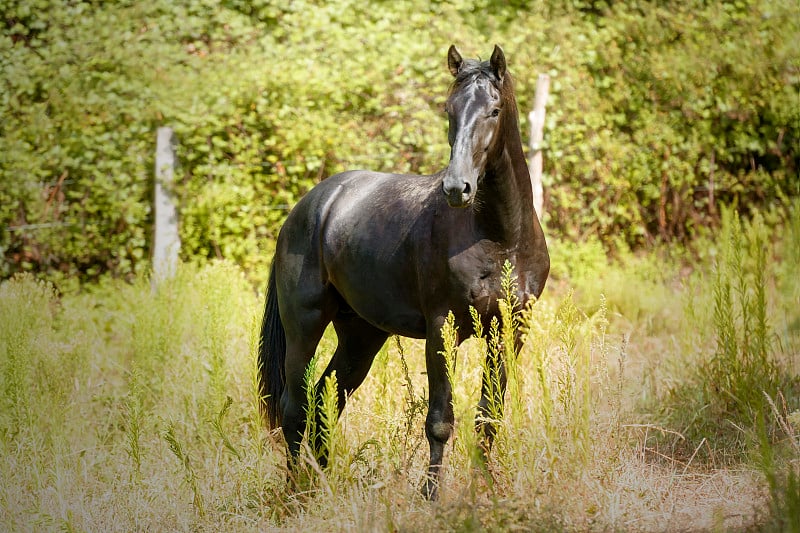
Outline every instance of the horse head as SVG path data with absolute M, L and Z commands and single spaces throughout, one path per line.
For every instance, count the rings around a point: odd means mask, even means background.
M 442 188 L 450 207 L 466 207 L 472 204 L 480 182 L 486 170 L 487 162 L 501 154 L 501 125 L 507 108 L 504 87 L 506 76 L 506 60 L 501 47 L 495 46 L 490 61 L 464 60 L 455 47 L 451 46 L 448 51 L 448 67 L 455 79 L 445 107 L 449 120 L 448 141 L 451 147 L 450 161 L 444 173 Z

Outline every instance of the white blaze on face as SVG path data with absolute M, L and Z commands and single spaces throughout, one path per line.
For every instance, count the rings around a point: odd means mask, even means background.
M 443 189 L 451 206 L 465 206 L 470 204 L 477 190 L 479 176 L 484 172 L 489 150 L 492 146 L 498 125 L 500 93 L 488 79 L 479 78 L 453 95 L 447 105 L 450 122 L 449 139 L 452 143 L 450 162 L 443 181 Z

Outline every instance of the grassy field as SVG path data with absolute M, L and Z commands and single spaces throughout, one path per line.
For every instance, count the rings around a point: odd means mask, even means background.
M 429 504 L 418 495 L 428 456 L 423 431 L 426 403 L 423 346 L 420 341 L 393 337 L 381 351 L 365 384 L 358 390 L 329 439 L 334 453 L 329 469 L 321 473 L 307 453 L 308 479 L 296 493 L 286 492 L 284 451 L 280 434 L 267 432 L 259 416 L 254 356 L 263 303 L 241 271 L 231 265 L 182 266 L 175 278 L 152 290 L 149 279 L 128 284 L 114 280 L 61 295 L 53 286 L 24 276 L 0 284 L 0 531 L 260 531 L 274 529 L 322 531 L 557 530 L 575 531 L 798 530 L 800 522 L 800 406 L 796 376 L 800 367 L 800 210 L 795 215 L 769 232 L 761 222 L 743 223 L 728 215 L 715 243 L 698 244 L 694 259 L 664 249 L 647 256 L 623 254 L 609 262 L 598 245 L 551 243 L 554 276 L 541 299 L 521 321 L 528 338 L 521 356 L 512 366 L 506 413 L 489 464 L 478 463 L 472 423 L 480 386 L 481 359 L 492 339 L 472 339 L 461 346 L 453 375 L 456 430 L 447 452 L 440 500 Z M 336 344 L 331 331 L 319 346 L 320 368 Z

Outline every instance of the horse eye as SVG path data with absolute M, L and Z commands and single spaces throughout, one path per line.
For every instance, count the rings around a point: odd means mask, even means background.
M 497 117 L 500 113 L 500 109 L 498 108 L 494 108 L 491 114 L 492 117 Z

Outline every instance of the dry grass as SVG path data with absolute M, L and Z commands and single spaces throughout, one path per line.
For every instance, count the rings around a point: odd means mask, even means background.
M 738 530 L 768 524 L 770 490 L 755 461 L 715 461 L 726 452 L 706 439 L 687 457 L 679 428 L 663 428 L 651 408 L 673 384 L 683 380 L 696 352 L 708 349 L 709 338 L 695 328 L 703 319 L 685 316 L 686 283 L 664 282 L 615 272 L 594 289 L 578 280 L 575 298 L 569 284 L 554 283 L 533 309 L 528 340 L 518 362 L 517 379 L 510 387 L 507 412 L 491 460 L 484 470 L 474 461 L 473 419 L 480 386 L 482 343 L 471 339 L 460 348 L 454 380 L 455 434 L 446 454 L 441 499 L 433 504 L 422 500 L 418 493 L 427 462 L 427 443 L 423 436 L 426 390 L 422 342 L 407 339 L 389 340 L 362 388 L 354 395 L 340 423 L 340 450 L 329 471 L 320 472 L 309 458 L 309 481 L 296 493 L 286 491 L 283 447 L 280 434 L 264 431 L 257 409 L 253 353 L 262 304 L 237 269 L 220 263 L 199 269 L 184 266 L 177 277 L 154 294 L 146 281 L 132 285 L 113 282 L 60 298 L 47 286 L 23 277 L 0 286 L 0 530 L 149 531 L 175 530 L 214 531 L 315 530 L 332 531 L 551 530 L 654 531 Z M 319 347 L 323 362 L 336 342 L 330 332 Z M 789 330 L 784 345 L 797 346 L 797 336 Z M 787 364 L 796 364 L 797 354 L 789 354 Z

